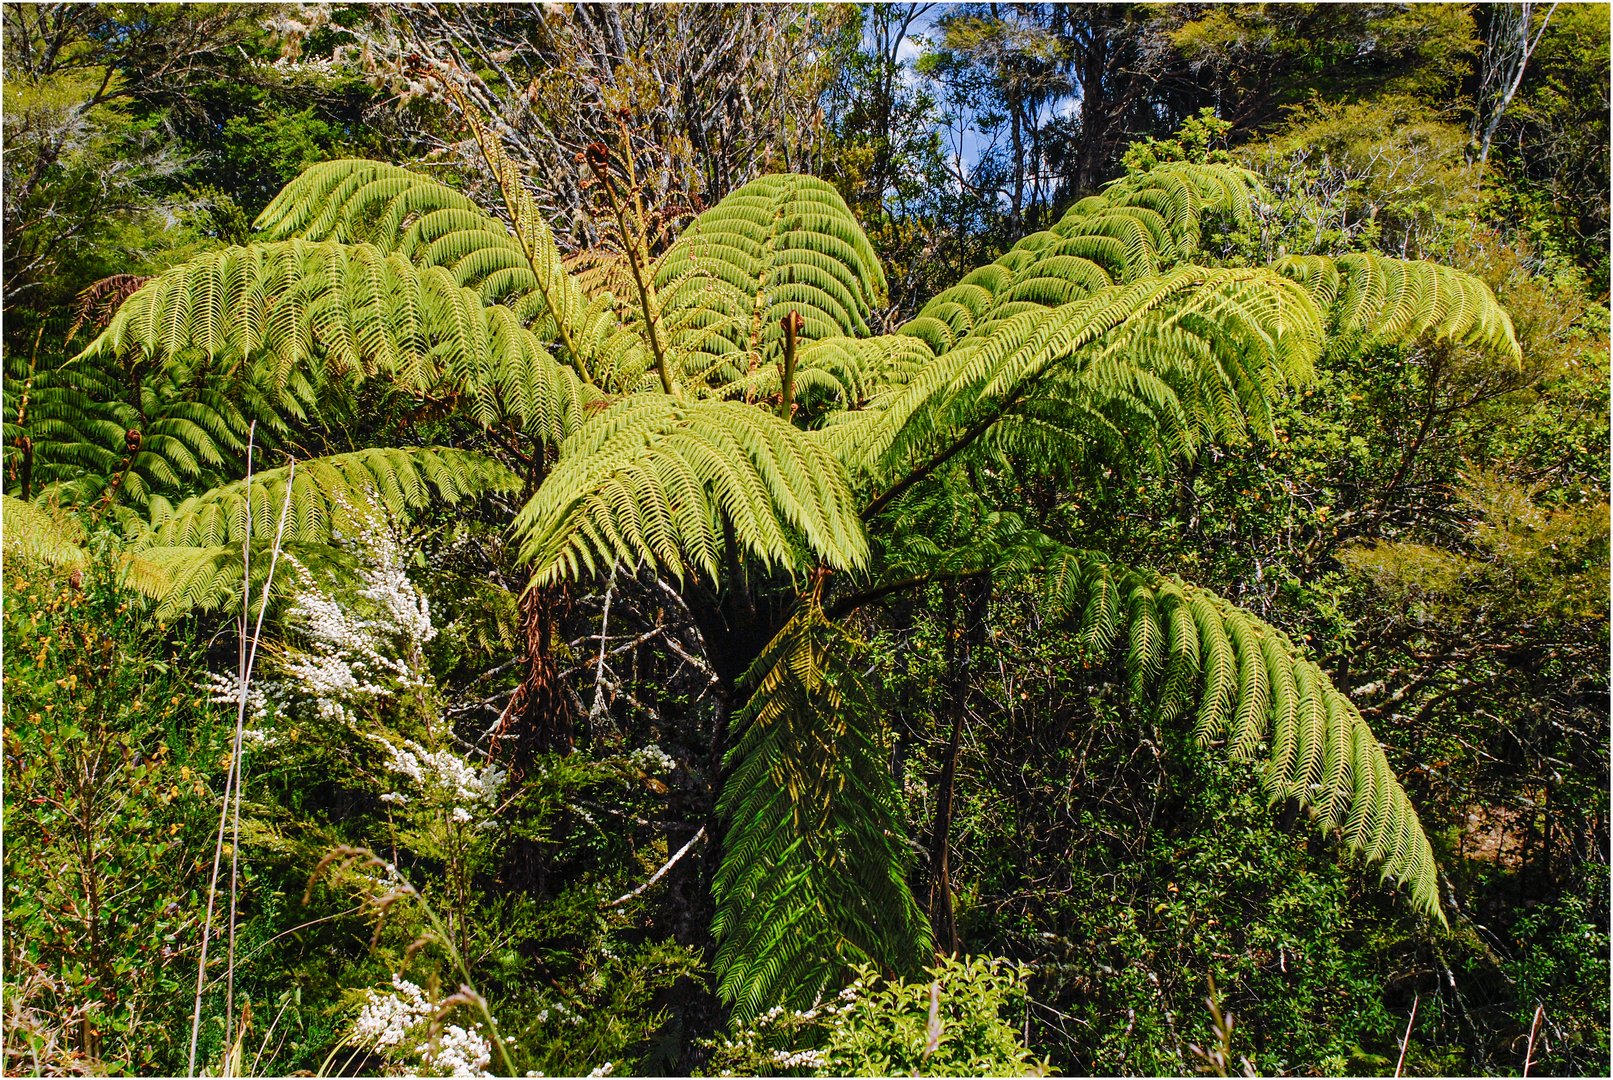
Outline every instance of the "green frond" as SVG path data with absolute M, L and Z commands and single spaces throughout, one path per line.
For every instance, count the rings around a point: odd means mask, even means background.
M 814 603 L 805 603 L 764 650 L 746 677 L 751 701 L 733 723 L 733 744 L 724 762 L 729 771 L 716 807 L 725 827 L 722 861 L 714 877 L 717 988 L 741 1022 L 776 1004 L 807 1008 L 853 966 L 870 962 L 888 970 L 907 971 L 921 961 L 930 947 L 928 925 L 907 887 L 905 872 L 910 862 L 897 792 L 889 769 L 886 735 L 867 705 L 858 673 L 859 646 Z
M 857 416 L 827 429 L 832 444 L 852 472 L 886 484 L 908 475 L 920 464 L 984 434 L 997 422 L 1016 413 L 1078 433 L 1090 428 L 1124 431 L 1135 444 L 1156 444 L 1165 451 L 1191 451 L 1202 437 L 1241 433 L 1250 419 L 1261 432 L 1269 429 L 1270 399 L 1282 385 L 1307 381 L 1323 341 L 1320 314 L 1307 292 L 1274 273 L 1258 269 L 1209 269 L 1185 265 L 1162 275 L 1102 289 L 1072 304 L 1024 312 L 972 336 L 869 403 Z
M 122 564 L 123 583 L 155 602 L 153 616 L 168 621 L 192 611 L 238 611 L 243 599 L 243 551 L 239 543 L 201 547 L 189 545 L 170 546 L 160 545 L 124 552 Z M 301 580 L 292 563 L 327 574 L 351 573 L 357 565 L 351 555 L 336 546 L 325 544 L 285 544 L 271 582 L 268 576 L 273 562 L 268 540 L 260 547 L 254 543 L 250 567 L 251 578 L 248 593 L 255 611 L 266 582 L 270 583 L 270 602 L 292 595 Z
M 1389 768 L 1384 752 L 1353 704 L 1282 633 L 1208 591 L 1156 575 L 1131 570 L 1094 553 L 1066 551 L 1048 566 L 1055 616 L 1069 620 L 1092 645 L 1105 649 L 1122 631 L 1129 639 L 1126 661 L 1138 699 L 1156 699 L 1172 714 L 1196 696 L 1199 710 L 1194 732 L 1203 743 L 1223 743 L 1235 760 L 1266 756 L 1262 779 L 1272 801 L 1293 797 L 1313 809 L 1321 829 L 1339 829 L 1349 845 L 1381 863 L 1383 876 L 1405 884 L 1416 907 L 1442 921 L 1433 854 L 1413 807 Z
M 790 174 L 763 176 L 732 193 L 694 221 L 657 263 L 654 282 L 670 348 L 687 377 L 718 389 L 781 361 L 784 337 L 781 320 L 793 310 L 803 318 L 802 342 L 814 342 L 833 337 L 858 338 L 869 334 L 872 309 L 883 301 L 887 282 L 871 244 L 834 187 L 814 177 Z
M 585 404 L 599 396 L 568 367 L 554 360 L 541 341 L 506 308 L 486 305 L 442 267 L 419 267 L 372 246 L 295 240 L 206 252 L 152 280 L 125 302 L 106 329 L 75 362 L 123 355 L 134 348 L 153 360 L 178 360 L 193 352 L 232 366 L 265 364 L 276 386 L 284 387 L 310 369 L 359 377 L 382 376 L 413 392 L 462 393 L 471 399 L 471 413 L 484 424 L 510 418 L 532 434 L 557 444 L 580 424 Z
M 45 503 L 27 501 L 4 494 L 0 499 L 0 532 L 3 536 L 3 551 L 7 564 L 16 561 L 71 568 L 86 565 L 88 558 L 83 546 L 86 540 L 82 525 L 68 512 Z
M 451 505 L 492 492 L 511 493 L 520 489 L 520 479 L 499 463 L 483 454 L 441 447 L 375 448 L 301 461 L 295 465 L 259 470 L 249 481 L 236 481 L 173 505 L 159 496 L 150 501 L 150 521 L 134 538 L 140 546 L 209 548 L 240 543 L 249 525 L 257 543 L 269 544 L 279 529 L 282 507 L 286 507 L 284 542 L 293 544 L 332 543 L 344 534 L 352 535 L 375 517 L 405 518 L 435 505 Z
M 570 272 L 521 175 L 492 132 L 476 124 L 479 145 L 503 195 L 506 223 L 490 215 L 466 196 L 430 178 L 395 166 L 364 160 L 333 161 L 312 166 L 284 189 L 257 222 L 271 240 L 298 238 L 372 245 L 387 254 L 398 254 L 417 266 L 445 268 L 459 285 L 474 290 L 484 304 L 508 307 L 521 325 L 557 347 L 560 355 L 582 378 L 609 392 L 630 392 L 650 363 L 644 339 L 619 319 L 608 286 L 621 284 L 619 273 L 591 273 L 585 282 Z
M 757 558 L 763 565 L 793 572 L 818 562 L 840 569 L 857 569 L 868 561 L 867 541 L 841 470 L 815 433 L 803 432 L 766 412 L 734 402 L 706 401 L 689 404 L 656 393 L 623 399 L 592 419 L 561 447 L 559 461 L 515 522 L 523 562 L 531 564 L 535 586 L 602 573 L 611 566 L 649 563 L 681 579 L 691 571 L 716 580 L 731 536 L 735 556 Z
M 608 293 L 591 298 L 568 271 L 548 223 L 544 219 L 520 171 L 506 153 L 498 136 L 475 116 L 467 115 L 480 150 L 500 189 L 511 233 L 525 262 L 525 274 L 520 267 L 501 267 L 512 288 L 526 289 L 534 301 L 521 309 L 544 317 L 537 327 L 540 334 L 552 334 L 585 380 L 613 393 L 635 390 L 638 376 L 650 367 L 647 328 L 636 331 L 619 320 L 614 302 Z
M 1333 258 L 1322 256 L 1287 256 L 1273 264 L 1273 269 L 1302 285 L 1330 317 L 1330 334 L 1342 342 L 1357 346 L 1360 342 L 1409 343 L 1426 336 L 1493 351 L 1518 362 L 1522 357 L 1509 314 L 1499 304 L 1487 284 L 1471 274 L 1430 262 L 1397 259 L 1372 253 L 1352 253 Z
M 1111 183 L 1103 192 L 1078 202 L 1048 230 L 1024 238 L 994 263 L 973 272 L 957 286 L 938 295 L 898 332 L 923 338 L 938 355 L 1027 311 L 1067 305 L 1118 283 L 1128 283 L 1165 273 L 1198 254 L 1209 221 L 1238 225 L 1249 223 L 1261 188 L 1254 173 L 1228 165 L 1168 163 Z
M 256 424 L 259 445 L 271 444 L 308 416 L 319 396 L 303 372 L 279 386 L 264 368 L 250 366 L 226 372 L 191 354 L 159 366 L 109 355 L 91 355 L 38 374 L 30 387 L 26 426 L 33 450 L 32 478 L 34 490 L 53 489 L 64 503 L 88 504 L 103 498 L 112 487 L 119 502 L 140 506 L 150 494 L 204 485 L 232 472 L 244 454 L 249 427 Z
M 870 397 L 904 384 L 935 359 L 935 354 L 923 340 L 902 334 L 863 338 L 832 337 L 800 346 L 793 388 L 798 417 L 810 423 L 830 419 L 866 404 Z M 725 399 L 768 402 L 778 401 L 782 387 L 782 366 L 768 363 L 718 389 L 717 395 Z

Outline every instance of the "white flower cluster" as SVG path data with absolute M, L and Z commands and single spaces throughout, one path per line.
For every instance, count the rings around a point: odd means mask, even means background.
M 588 1077 L 607 1077 L 612 1075 L 614 1065 L 612 1061 L 607 1061 L 601 1066 L 597 1067 L 588 1073 Z
M 803 1050 L 791 1051 L 783 1049 L 775 1049 L 772 1053 L 773 1061 L 782 1068 L 819 1068 L 826 1064 L 827 1058 L 827 1052 L 822 1050 Z
M 394 973 L 392 980 L 395 993 L 379 993 L 373 990 L 369 991 L 369 999 L 359 1012 L 351 1042 L 383 1051 L 401 1045 L 412 1029 L 425 1021 L 432 1011 L 420 987 Z
M 556 1003 L 540 1011 L 535 1017 L 539 1024 L 547 1023 L 552 1012 L 557 1021 L 579 1027 L 583 1021 L 583 1017 L 577 1012 L 561 1002 Z
M 672 771 L 676 764 L 675 760 L 654 743 L 628 753 L 628 759 L 635 767 L 648 774 L 663 774 Z
M 282 662 L 283 679 L 294 684 L 302 697 L 311 699 L 320 717 L 339 722 L 352 720 L 351 708 L 384 700 L 401 689 L 421 685 L 422 648 L 436 636 L 426 597 L 412 584 L 403 568 L 398 544 L 385 529 L 376 529 L 367 539 L 372 564 L 361 570 L 354 604 L 342 603 L 309 584 L 296 598 L 286 613 L 287 624 L 297 630 L 306 647 Z
M 209 703 L 237 707 L 240 701 L 240 681 L 238 671 L 227 674 L 208 672 L 205 677 Z M 268 715 L 269 701 L 260 685 L 249 685 L 247 695 L 247 717 L 255 722 L 262 722 Z
M 272 675 L 255 674 L 248 692 L 248 708 L 255 730 L 262 731 L 274 715 L 306 709 L 325 721 L 351 725 L 356 713 L 395 696 L 401 690 L 425 685 L 423 647 L 436 636 L 427 599 L 411 582 L 403 568 L 401 544 L 388 528 L 374 525 L 345 543 L 361 553 L 365 565 L 359 572 L 356 593 L 340 601 L 323 593 L 307 570 L 288 554 L 286 562 L 302 586 L 284 614 L 285 624 L 296 633 L 300 647 L 288 650 L 277 661 Z M 214 703 L 233 704 L 239 701 L 239 677 L 233 673 L 208 675 L 208 689 Z M 273 734 L 265 732 L 262 741 L 272 744 Z
M 389 770 L 409 778 L 429 800 L 449 806 L 451 820 L 457 823 L 468 823 L 476 819 L 475 811 L 490 813 L 497 807 L 499 796 L 508 779 L 508 771 L 491 763 L 479 769 L 449 750 L 431 751 L 411 740 L 405 740 L 401 747 L 380 736 L 370 737 L 384 746 L 389 756 L 386 766 Z M 396 792 L 381 795 L 382 801 L 397 804 L 405 804 L 411 801 L 409 796 Z
M 419 986 L 394 973 L 392 977 L 393 992 L 386 993 L 370 990 L 355 1022 L 350 1044 L 379 1052 L 400 1067 L 405 1076 L 424 1075 L 459 1077 L 489 1077 L 487 1068 L 491 1059 L 491 1044 L 478 1030 L 479 1025 L 468 1029 L 458 1025 L 448 1024 L 433 1039 L 428 1025 L 434 1009 Z
M 464 1028 L 457 1025 L 447 1025 L 434 1045 L 427 1043 L 420 1047 L 422 1062 L 434 1075 L 454 1077 L 487 1077 L 492 1075 L 486 1068 L 491 1059 L 491 1045 L 477 1030 Z

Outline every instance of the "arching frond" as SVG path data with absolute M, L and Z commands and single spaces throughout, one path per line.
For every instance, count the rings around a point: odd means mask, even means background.
M 494 136 L 477 126 L 479 142 L 504 196 L 506 221 L 495 218 L 462 193 L 415 172 L 379 162 L 351 159 L 314 164 L 283 190 L 256 222 L 271 241 L 297 238 L 369 245 L 384 253 L 400 255 L 416 266 L 446 268 L 457 284 L 473 290 L 484 304 L 504 306 L 543 340 L 557 344 L 561 357 L 587 379 L 608 390 L 629 390 L 648 364 L 641 339 L 618 320 L 608 293 L 594 297 L 567 271 L 553 236 L 519 174 Z
M 1048 568 L 1054 615 L 1070 620 L 1093 649 L 1120 649 L 1136 697 L 1155 699 L 1169 717 L 1197 705 L 1195 733 L 1204 743 L 1222 743 L 1235 759 L 1265 758 L 1263 781 L 1272 800 L 1293 798 L 1314 809 L 1321 828 L 1338 828 L 1349 845 L 1382 865 L 1382 874 L 1406 885 L 1417 908 L 1441 920 L 1433 854 L 1414 809 L 1390 768 L 1382 748 L 1353 704 L 1282 633 L 1208 591 L 1164 577 L 1131 570 L 1094 553 L 1067 551 Z
M 277 534 L 282 507 L 286 507 L 285 543 L 329 543 L 362 528 L 377 517 L 404 518 L 435 505 L 451 505 L 492 492 L 513 492 L 520 489 L 520 478 L 484 454 L 441 447 L 418 448 L 375 448 L 297 462 L 294 469 L 289 465 L 256 472 L 250 480 L 231 483 L 173 505 L 159 496 L 150 502 L 150 523 L 134 538 L 143 546 L 210 548 L 242 541 L 250 512 L 252 536 L 266 544 Z M 288 481 L 291 487 L 289 504 L 286 498 Z
M 280 386 L 309 369 L 359 376 L 383 375 L 409 390 L 464 394 L 472 403 L 472 414 L 485 424 L 511 417 L 530 433 L 557 444 L 580 424 L 585 403 L 599 396 L 568 367 L 555 361 L 541 341 L 506 308 L 487 305 L 440 267 L 419 267 L 371 246 L 295 240 L 205 253 L 159 276 L 133 295 L 79 360 L 121 355 L 137 347 L 146 358 L 167 362 L 191 352 L 235 363 L 265 363 Z
M 722 862 L 714 879 L 717 989 L 742 1021 L 775 1004 L 806 1009 L 851 966 L 871 962 L 901 972 L 914 966 L 929 950 L 929 929 L 908 888 L 904 872 L 910 862 L 883 729 L 862 699 L 856 644 L 809 599 L 774 638 L 747 674 L 751 702 L 733 723 L 734 737 L 718 809 L 725 826 Z
M 833 186 L 812 176 L 766 175 L 744 186 L 698 217 L 658 262 L 654 283 L 670 349 L 688 380 L 720 388 L 780 362 L 785 337 L 780 320 L 792 311 L 803 317 L 802 342 L 835 337 L 856 338 L 868 335 L 872 309 L 883 300 L 887 282 L 871 244 Z
M 839 466 L 813 433 L 803 432 L 768 413 L 733 402 L 707 401 L 687 404 L 663 395 L 643 395 L 622 400 L 591 420 L 561 448 L 560 461 L 515 521 L 523 561 L 531 564 L 534 585 L 600 573 L 612 565 L 648 562 L 681 579 L 691 571 L 717 579 L 726 553 L 792 572 L 819 561 L 837 569 L 856 569 L 867 561 L 867 541 Z
M 1273 269 L 1306 287 L 1329 316 L 1331 337 L 1354 348 L 1364 342 L 1409 343 L 1425 336 L 1488 349 L 1517 361 L 1522 358 L 1511 320 L 1485 282 L 1468 273 L 1429 262 L 1397 259 L 1372 253 L 1352 253 L 1333 258 L 1321 256 L 1287 256 L 1273 264 Z
M 937 295 L 899 332 L 923 338 L 938 355 L 1025 312 L 1067 305 L 1118 283 L 1128 283 L 1169 271 L 1199 253 L 1208 221 L 1223 220 L 1230 226 L 1248 223 L 1261 186 L 1253 173 L 1229 165 L 1169 163 L 1113 182 L 1101 193 L 1079 201 L 1050 229 L 1024 238 L 994 263 L 973 272 L 956 286 Z
M 238 611 L 243 597 L 243 553 L 240 543 L 206 547 L 158 545 L 124 553 L 122 564 L 123 584 L 154 601 L 153 616 L 167 621 L 193 611 Z M 313 543 L 286 543 L 270 580 L 272 530 L 261 547 L 255 544 L 250 566 L 250 586 L 247 590 L 255 611 L 266 582 L 270 583 L 270 603 L 288 596 L 297 590 L 300 579 L 292 562 L 326 575 L 351 574 L 357 567 L 357 560 L 347 551 L 334 545 Z
M 1162 275 L 1103 289 L 1075 303 L 1021 313 L 956 347 L 872 403 L 861 415 L 826 429 L 832 445 L 854 473 L 871 477 L 876 487 L 903 486 L 919 471 L 961 450 L 1009 414 L 1056 402 L 1062 405 L 1063 418 L 1044 409 L 1037 418 L 1080 431 L 1084 417 L 1100 429 L 1120 418 L 1145 422 L 1137 431 L 1144 439 L 1163 438 L 1169 450 L 1189 450 L 1204 436 L 1241 431 L 1248 418 L 1262 426 L 1269 416 L 1269 399 L 1282 384 L 1308 380 L 1322 341 L 1320 314 L 1306 291 L 1267 270 L 1183 267 Z

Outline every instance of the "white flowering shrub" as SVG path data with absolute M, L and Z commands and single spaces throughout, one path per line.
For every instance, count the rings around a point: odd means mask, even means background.
M 628 754 L 628 759 L 636 768 L 649 775 L 663 775 L 672 771 L 677 763 L 655 743 L 651 743 Z
M 391 791 L 381 796 L 381 801 L 397 806 L 406 806 L 423 799 L 427 804 L 446 808 L 449 820 L 457 824 L 484 823 L 497 808 L 500 794 L 508 781 L 508 771 L 493 763 L 477 767 L 451 750 L 432 750 L 413 740 L 402 740 L 401 744 L 379 735 L 371 735 L 372 739 L 387 752 L 385 768 L 407 780 L 406 791 Z
M 437 1010 L 419 986 L 394 973 L 391 991 L 370 990 L 357 1016 L 347 1044 L 356 1050 L 371 1051 L 387 1063 L 386 1075 L 449 1077 L 488 1077 L 493 1046 L 481 1033 L 480 1023 L 468 1028 L 455 1024 L 437 1023 Z
M 663 854 L 645 851 L 641 833 L 678 763 L 654 741 L 543 758 L 526 764 L 520 783 L 484 749 L 487 732 L 455 728 L 451 718 L 482 711 L 449 709 L 446 685 L 456 685 L 465 651 L 451 615 L 468 603 L 434 574 L 437 558 L 413 581 L 414 556 L 393 532 L 378 526 L 350 530 L 342 542 L 359 567 L 338 589 L 296 563 L 281 562 L 298 586 L 279 615 L 284 643 L 264 646 L 248 695 L 249 729 L 273 752 L 255 754 L 249 788 L 267 773 L 318 778 L 320 793 L 301 806 L 297 831 L 281 829 L 282 817 L 265 813 L 242 832 L 260 860 L 281 859 L 292 876 L 318 864 L 308 903 L 328 911 L 357 910 L 358 927 L 328 924 L 331 937 L 356 933 L 369 940 L 371 962 L 345 979 L 354 990 L 342 1049 L 387 1075 L 481 1076 L 490 1070 L 569 1076 L 634 1074 L 659 1044 L 652 1038 L 666 1020 L 665 995 L 679 980 L 702 977 L 698 951 L 666 942 L 645 942 L 639 904 L 609 910 L 604 903 L 642 882 Z M 585 866 L 593 880 L 555 891 L 529 885 L 534 870 L 555 876 Z M 422 986 L 474 987 L 475 1008 L 435 999 Z M 442 641 L 423 585 L 451 604 Z M 233 673 L 214 678 L 214 694 L 234 705 L 240 687 Z M 493 1014 L 509 1025 L 480 1027 Z
M 372 522 L 357 536 L 346 538 L 345 545 L 361 558 L 353 587 L 334 597 L 318 586 L 310 572 L 289 555 L 281 563 L 299 581 L 297 590 L 280 618 L 291 642 L 269 655 L 260 652 L 261 667 L 254 673 L 248 689 L 248 715 L 261 742 L 275 742 L 274 724 L 312 719 L 354 728 L 400 698 L 431 686 L 423 649 L 436 635 L 427 598 L 411 581 L 403 566 L 402 543 L 390 527 Z M 240 695 L 239 673 L 212 674 L 210 688 L 214 702 L 236 704 Z

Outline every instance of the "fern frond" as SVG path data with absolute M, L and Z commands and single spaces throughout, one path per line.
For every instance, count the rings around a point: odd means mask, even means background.
M 1279 631 L 1206 590 L 1121 566 L 1095 553 L 1067 551 L 1049 566 L 1054 616 L 1069 620 L 1091 644 L 1104 649 L 1123 630 L 1131 640 L 1126 663 L 1138 698 L 1157 697 L 1171 713 L 1197 696 L 1199 711 L 1194 733 L 1205 743 L 1224 742 L 1233 759 L 1252 759 L 1265 747 L 1264 785 L 1272 801 L 1293 797 L 1312 808 L 1322 829 L 1339 828 L 1348 844 L 1382 864 L 1382 875 L 1406 885 L 1416 907 L 1442 921 L 1432 850 L 1406 794 L 1392 774 L 1383 750 L 1352 703 Z M 1197 678 L 1197 695 L 1183 691 Z
M 977 439 L 1006 416 L 1023 410 L 1045 422 L 1082 430 L 1085 418 L 1107 418 L 1111 427 L 1163 441 L 1163 449 L 1189 451 L 1201 437 L 1242 431 L 1247 419 L 1269 428 L 1270 397 L 1284 384 L 1308 380 L 1322 341 L 1320 314 L 1307 292 L 1267 270 L 1182 267 L 1165 274 L 1107 288 L 1062 307 L 1023 312 L 971 337 L 872 402 L 859 416 L 827 429 L 833 446 L 854 474 L 868 475 L 876 485 L 901 484 L 918 469 Z
M 781 319 L 793 310 L 803 318 L 802 342 L 867 336 L 872 309 L 883 300 L 887 282 L 867 236 L 832 185 L 807 175 L 765 175 L 732 193 L 696 219 L 657 263 L 654 283 L 670 346 L 687 376 L 719 389 L 780 362 L 784 338 Z
M 717 806 L 725 827 L 722 862 L 714 878 L 717 988 L 741 1022 L 775 1004 L 806 1009 L 848 969 L 867 962 L 897 972 L 911 969 L 929 951 L 929 928 L 907 885 L 905 872 L 910 860 L 883 731 L 865 702 L 857 668 L 858 645 L 808 600 L 770 642 L 745 678 L 752 691 L 749 704 L 733 723 L 734 742 L 725 763 L 729 770 Z
M 435 505 L 451 505 L 495 491 L 509 493 L 520 489 L 520 479 L 497 461 L 478 453 L 441 447 L 419 448 L 373 448 L 297 462 L 293 479 L 291 466 L 256 471 L 250 482 L 238 481 L 186 499 L 174 506 L 160 496 L 150 500 L 150 522 L 134 537 L 140 546 L 211 548 L 239 542 L 246 533 L 250 513 L 252 534 L 262 540 L 276 535 L 282 507 L 286 506 L 285 543 L 328 543 L 352 533 L 377 516 L 404 518 Z M 291 485 L 290 502 L 285 501 L 288 479 Z
M 249 366 L 231 373 L 191 357 L 157 366 L 105 355 L 87 357 L 39 374 L 30 390 L 27 426 L 33 446 L 33 486 L 55 489 L 62 501 L 84 505 L 101 499 L 114 484 L 119 502 L 140 506 L 150 494 L 206 484 L 233 472 L 244 452 L 248 430 L 255 422 L 260 446 L 285 435 L 293 423 L 306 419 L 319 396 L 303 372 L 279 386 L 264 368 Z
M 523 561 L 531 564 L 535 586 L 601 573 L 611 566 L 650 563 L 681 579 L 692 571 L 716 580 L 730 534 L 738 556 L 754 557 L 766 566 L 793 572 L 817 561 L 841 570 L 863 567 L 868 557 L 867 540 L 839 466 L 813 433 L 803 432 L 768 413 L 733 402 L 708 401 L 686 404 L 661 394 L 625 398 L 591 420 L 561 447 L 559 462 L 515 521 Z
M 1114 181 L 1102 193 L 1079 201 L 1049 230 L 1025 237 L 994 263 L 973 272 L 957 286 L 936 296 L 898 332 L 923 338 L 939 354 L 1024 312 L 1066 305 L 1118 283 L 1129 283 L 1166 272 L 1198 254 L 1209 221 L 1238 225 L 1248 223 L 1261 188 L 1253 172 L 1226 165 L 1169 163 Z
M 238 611 L 243 595 L 242 545 L 236 543 L 204 547 L 189 545 L 158 545 L 124 552 L 122 565 L 123 583 L 155 602 L 153 617 L 169 621 L 192 611 Z M 272 528 L 262 546 L 254 544 L 250 567 L 251 581 L 247 591 L 256 605 L 266 582 L 270 583 L 270 602 L 292 595 L 298 585 L 298 577 L 289 571 L 293 560 L 305 569 L 328 575 L 350 574 L 357 568 L 357 560 L 345 550 L 330 544 L 304 543 L 285 544 L 274 578 L 270 580 Z
M 71 514 L 45 503 L 28 501 L 4 494 L 0 499 L 0 531 L 3 535 L 3 551 L 7 562 L 18 561 L 70 568 L 85 565 L 89 558 L 83 546 L 86 540 L 83 527 Z
M 1397 259 L 1373 253 L 1352 253 L 1333 258 L 1322 256 L 1286 256 L 1273 264 L 1273 269 L 1304 286 L 1330 317 L 1330 334 L 1342 343 L 1357 348 L 1363 343 L 1410 343 L 1426 336 L 1490 350 L 1519 362 L 1522 357 L 1509 314 L 1499 304 L 1487 284 L 1472 274 L 1426 261 Z
M 117 357 L 136 347 L 148 358 L 168 362 L 192 351 L 233 364 L 265 364 L 279 387 L 310 370 L 364 377 L 382 375 L 411 391 L 460 392 L 472 399 L 472 415 L 485 424 L 511 416 L 530 433 L 557 444 L 580 424 L 585 404 L 599 397 L 570 368 L 554 360 L 541 341 L 506 308 L 486 305 L 442 267 L 419 267 L 371 246 L 295 240 L 207 252 L 149 282 L 126 301 L 105 331 L 78 358 Z M 520 394 L 509 394 L 512 377 L 520 385 Z

